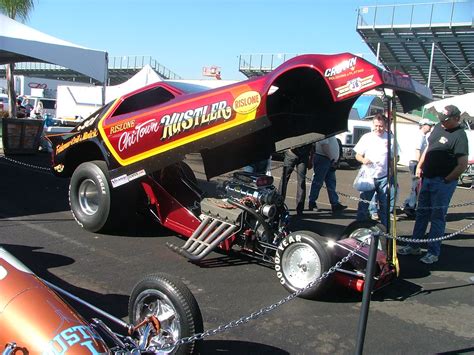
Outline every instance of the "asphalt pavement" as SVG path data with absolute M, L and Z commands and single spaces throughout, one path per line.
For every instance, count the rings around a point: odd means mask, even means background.
M 288 295 L 276 278 L 274 270 L 237 254 L 211 253 L 201 265 L 193 264 L 169 250 L 164 243 L 185 243 L 172 232 L 140 215 L 124 222 L 123 230 L 116 235 L 91 233 L 84 230 L 74 221 L 68 206 L 68 180 L 55 177 L 47 171 L 49 157 L 45 152 L 34 155 L 14 156 L 11 161 L 0 156 L 0 243 L 40 276 L 120 318 L 127 319 L 128 297 L 133 286 L 141 277 L 152 272 L 166 272 L 176 276 L 186 283 L 197 299 L 203 315 L 205 330 L 212 329 L 252 313 L 279 301 Z M 399 277 L 372 297 L 364 346 L 365 354 L 445 354 L 474 353 L 474 263 L 474 227 L 444 242 L 440 262 L 426 266 L 413 256 L 400 256 L 401 271 Z M 353 354 L 356 348 L 357 330 L 361 304 L 361 295 L 335 286 L 319 301 L 295 299 L 256 319 L 229 330 L 204 339 L 202 354 Z M 355 217 L 357 201 L 343 197 L 340 201 L 350 207 L 338 215 L 331 214 L 326 192 L 322 190 L 318 204 L 322 212 L 305 211 L 303 216 L 293 218 L 294 230 L 311 230 L 327 237 L 336 237 Z M 457 231 L 474 220 L 474 189 L 457 188 L 451 204 L 463 205 L 449 210 L 447 233 Z M 341 169 L 337 171 L 338 191 L 355 197 L 352 183 L 357 170 Z M 206 183 L 198 157 L 190 156 L 188 161 L 202 184 L 213 184 L 223 176 Z M 405 168 L 399 174 L 400 202 L 408 195 L 409 176 Z M 403 218 L 397 222 L 397 235 L 410 236 L 414 221 Z M 291 180 L 286 201 L 294 215 L 295 182 Z M 281 162 L 273 162 L 273 174 L 278 187 Z

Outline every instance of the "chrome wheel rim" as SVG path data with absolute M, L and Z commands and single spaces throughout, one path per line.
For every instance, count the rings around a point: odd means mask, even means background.
M 303 288 L 311 282 L 317 279 L 321 274 L 321 261 L 319 256 L 315 250 L 307 244 L 299 243 L 294 243 L 287 248 L 282 258 L 282 266 L 285 277 L 290 284 L 296 288 L 299 289 Z
M 350 233 L 348 237 L 353 238 L 368 245 L 370 245 L 372 239 L 370 235 L 376 231 L 380 232 L 379 228 L 374 227 L 372 228 L 359 228 Z M 378 248 L 380 250 L 382 250 L 382 246 L 380 241 L 379 239 Z
M 159 333 L 152 336 L 147 347 L 147 351 L 152 351 L 158 354 L 168 354 L 174 352 L 175 348 L 165 348 L 166 347 L 176 342 L 181 336 L 180 319 L 177 311 L 173 304 L 167 296 L 159 290 L 150 289 L 143 292 L 137 297 L 137 301 L 135 302 L 134 317 L 133 323 L 137 324 L 142 321 L 145 317 L 153 315 L 157 317 L 160 322 L 160 329 Z M 162 319 L 164 314 L 167 315 L 166 319 Z M 164 348 L 163 350 L 156 350 L 161 348 Z
M 86 179 L 81 182 L 78 191 L 78 198 L 80 207 L 82 212 L 88 215 L 93 215 L 98 211 L 99 205 L 99 197 L 100 195 L 99 188 L 95 182 L 91 179 Z

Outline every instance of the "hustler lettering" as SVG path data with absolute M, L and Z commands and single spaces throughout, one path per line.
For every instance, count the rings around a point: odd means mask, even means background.
M 169 139 L 178 134 L 201 126 L 208 125 L 218 120 L 228 120 L 232 115 L 232 110 L 225 100 L 212 104 L 188 110 L 184 112 L 177 112 L 172 114 L 168 114 L 162 117 L 160 123 L 163 127 L 163 131 L 161 140 Z

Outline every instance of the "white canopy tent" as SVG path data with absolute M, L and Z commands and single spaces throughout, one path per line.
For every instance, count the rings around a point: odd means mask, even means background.
M 435 101 L 425 105 L 425 109 L 434 108 L 438 112 L 443 111 L 444 107 L 448 105 L 454 105 L 458 107 L 462 114 L 466 114 L 470 116 L 470 117 L 474 117 L 474 92 L 466 94 L 448 98 L 441 100 Z
M 59 85 L 57 92 L 57 110 L 56 114 L 58 118 L 81 116 L 86 117 L 104 104 L 100 100 L 100 91 L 99 87 L 68 85 Z M 149 65 L 145 65 L 140 71 L 127 81 L 118 85 L 106 87 L 105 103 L 110 101 L 120 96 L 152 83 L 163 80 Z
M 105 84 L 107 80 L 108 66 L 108 57 L 107 52 L 85 48 L 48 35 L 20 23 L 0 13 L 0 64 L 4 64 L 20 62 L 44 62 L 58 65 L 72 70 L 88 76 L 100 82 Z

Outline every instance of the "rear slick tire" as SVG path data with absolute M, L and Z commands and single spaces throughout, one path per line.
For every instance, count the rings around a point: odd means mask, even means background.
M 327 272 L 332 265 L 332 259 L 326 248 L 324 238 L 313 232 L 307 231 L 299 231 L 291 233 L 283 239 L 278 248 L 275 257 L 275 269 L 278 279 L 285 289 L 292 293 L 303 288 L 308 284 L 321 277 L 323 273 Z M 327 288 L 329 284 L 328 278 L 324 278 L 317 283 L 312 287 L 299 294 L 298 297 L 309 299 L 314 299 L 321 295 Z

